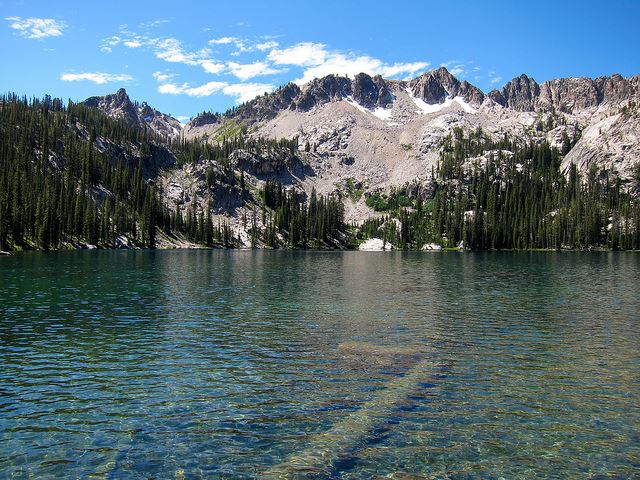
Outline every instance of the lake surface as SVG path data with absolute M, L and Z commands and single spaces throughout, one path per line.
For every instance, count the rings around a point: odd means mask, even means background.
M 253 478 L 257 477 L 384 478 L 628 478 L 640 475 L 640 255 L 631 253 L 424 253 L 237 251 L 82 252 L 23 253 L 0 259 L 0 478 Z

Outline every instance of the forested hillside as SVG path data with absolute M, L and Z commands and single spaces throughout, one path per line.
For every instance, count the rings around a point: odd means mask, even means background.
M 28 99 L 6 94 L 0 104 L 0 250 L 32 249 L 141 247 L 155 248 L 159 233 L 170 240 L 191 242 L 197 246 L 240 246 L 240 242 L 225 221 L 212 221 L 213 205 L 201 206 L 197 203 L 170 206 L 155 180 L 158 174 L 205 161 L 212 165 L 206 172 L 206 189 L 228 195 L 237 195 L 241 204 L 249 205 L 265 222 L 254 222 L 251 235 L 254 245 L 279 245 L 281 220 L 271 211 L 281 207 L 281 200 L 264 199 L 260 191 L 245 184 L 244 173 L 231 164 L 228 157 L 236 150 L 269 149 L 293 151 L 297 146 L 296 142 L 245 138 L 241 135 L 213 144 L 166 137 L 122 120 L 115 120 L 86 105 L 70 102 L 66 105 L 59 99 Z M 304 239 L 289 244 L 296 246 L 323 247 L 333 241 L 321 221 L 314 217 L 325 215 L 325 198 L 320 198 L 318 208 L 304 209 L 304 221 L 314 225 L 319 222 L 320 228 L 310 228 Z M 328 229 L 342 225 L 341 210 L 336 209 Z M 296 212 L 303 208 L 296 203 Z
M 470 249 L 586 249 L 594 247 L 617 249 L 640 249 L 640 203 L 637 197 L 622 187 L 621 180 L 610 172 L 592 167 L 587 175 L 581 175 L 573 164 L 568 172 L 561 171 L 563 153 L 570 150 L 575 139 L 565 138 L 563 151 L 551 147 L 547 142 L 520 144 L 506 137 L 500 141 L 493 141 L 479 129 L 467 135 L 457 128 L 453 135 L 445 139 L 434 180 L 432 198 L 425 201 L 422 197 L 410 198 L 410 185 L 385 195 L 372 195 L 367 200 L 368 205 L 385 215 L 364 222 L 361 235 L 365 238 L 378 236 L 401 248 L 420 248 L 429 241 L 452 247 L 462 242 Z

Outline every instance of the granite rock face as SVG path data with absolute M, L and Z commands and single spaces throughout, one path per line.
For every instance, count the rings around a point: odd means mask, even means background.
M 504 107 L 519 111 L 549 112 L 554 111 L 573 113 L 602 105 L 612 105 L 631 100 L 638 100 L 640 93 L 638 87 L 640 81 L 638 76 L 631 77 L 626 79 L 617 74 L 607 77 L 601 77 L 594 79 L 584 77 L 562 78 L 547 81 L 539 84 L 533 79 L 524 74 L 511 80 L 500 90 L 493 90 L 488 96 L 497 103 Z

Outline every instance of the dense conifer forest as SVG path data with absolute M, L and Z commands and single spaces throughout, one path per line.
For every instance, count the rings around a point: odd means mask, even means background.
M 569 172 L 561 172 L 562 157 L 577 139 L 565 138 L 562 151 L 546 143 L 519 145 L 506 138 L 494 142 L 480 130 L 466 135 L 460 130 L 455 130 L 453 135 L 446 139 L 440 157 L 433 186 L 433 198 L 425 201 L 421 198 L 409 198 L 410 185 L 385 195 L 372 195 L 367 200 L 368 205 L 385 215 L 365 221 L 360 232 L 363 238 L 378 236 L 400 248 L 420 248 L 427 243 L 433 242 L 454 248 L 462 242 L 467 249 L 586 249 L 597 247 L 615 249 L 640 249 L 640 202 L 624 189 L 619 178 L 606 171 L 599 171 L 594 167 L 585 175 L 581 175 L 573 164 Z
M 204 159 L 214 160 L 220 168 L 207 172 L 207 188 L 221 184 L 228 188 L 238 185 L 248 202 L 253 201 L 265 219 L 266 229 L 253 224 L 252 239 L 255 245 L 309 247 L 325 247 L 337 225 L 342 225 L 341 210 L 336 210 L 334 201 L 313 198 L 308 207 L 281 195 L 272 197 L 270 183 L 261 196 L 245 192 L 244 175 L 236 173 L 229 163 L 229 156 L 236 148 L 251 149 L 267 146 L 292 151 L 297 150 L 297 141 L 252 139 L 239 135 L 216 144 L 161 137 L 146 129 L 107 117 L 96 110 L 73 102 L 65 104 L 58 98 L 30 99 L 5 94 L 0 99 L 0 250 L 69 248 L 91 245 L 104 248 L 114 248 L 131 238 L 138 247 L 155 248 L 159 231 L 168 236 L 177 236 L 201 245 L 234 247 L 240 244 L 227 222 L 213 222 L 210 208 L 197 210 L 195 203 L 185 210 L 168 208 L 161 200 L 162 192 L 150 181 L 157 172 L 161 159 L 175 155 L 175 163 L 164 168 L 175 168 Z M 308 223 L 308 229 L 297 239 L 297 232 L 290 234 L 289 220 Z M 333 214 L 326 215 L 326 205 L 331 205 Z M 282 227 L 284 236 L 275 233 Z

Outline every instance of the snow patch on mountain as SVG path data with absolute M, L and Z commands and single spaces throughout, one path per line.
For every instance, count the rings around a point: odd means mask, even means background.
M 433 104 L 429 104 L 422 99 L 413 95 L 413 94 L 409 88 L 405 90 L 412 100 L 419 109 L 416 113 L 425 114 L 431 114 L 439 112 L 446 108 L 452 107 L 455 102 L 460 107 L 466 112 L 472 114 L 478 113 L 477 111 L 461 97 L 447 97 L 443 103 Z
M 388 108 L 376 107 L 374 110 L 368 109 L 364 107 L 355 101 L 351 96 L 344 100 L 349 104 L 353 106 L 357 109 L 364 113 L 373 115 L 381 120 L 386 121 L 390 119 L 392 115 L 392 108 Z

